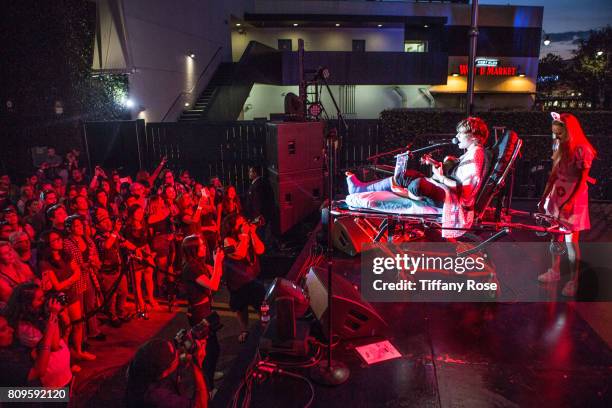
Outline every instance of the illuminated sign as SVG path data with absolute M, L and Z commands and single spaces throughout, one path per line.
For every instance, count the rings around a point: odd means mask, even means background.
M 486 76 L 516 76 L 518 71 L 518 66 L 475 66 L 474 69 L 475 75 Z M 461 64 L 459 67 L 459 74 L 462 76 L 466 76 L 468 73 L 468 64 Z
M 476 58 L 475 61 L 475 66 L 478 67 L 494 67 L 498 66 L 499 61 L 498 59 L 486 58 Z

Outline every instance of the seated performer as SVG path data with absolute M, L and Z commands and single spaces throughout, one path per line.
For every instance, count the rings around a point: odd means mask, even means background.
M 487 141 L 489 134 L 488 127 L 482 119 L 475 117 L 468 117 L 458 123 L 456 128 L 457 132 L 458 147 L 466 151 L 459 159 L 453 158 L 446 158 L 444 163 L 437 162 L 428 155 L 423 156 L 424 161 L 432 166 L 432 177 L 427 177 L 420 172 L 405 169 L 410 155 L 405 154 L 398 157 L 394 175 L 384 179 L 366 183 L 359 181 L 354 174 L 346 172 L 349 194 L 364 192 L 383 191 L 391 191 L 399 195 L 418 201 L 424 200 L 429 204 L 443 209 L 443 226 L 450 229 L 443 231 L 443 236 L 449 238 L 461 236 L 465 231 L 453 231 L 452 228 L 468 228 L 473 222 L 473 206 L 484 177 L 485 152 L 483 146 Z

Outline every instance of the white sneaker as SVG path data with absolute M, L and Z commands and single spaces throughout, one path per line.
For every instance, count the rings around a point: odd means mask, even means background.
M 576 295 L 577 289 L 577 285 L 575 281 L 573 280 L 569 280 L 565 285 L 562 291 L 562 295 L 566 297 L 573 297 Z
M 549 268 L 546 272 L 538 276 L 538 280 L 543 283 L 546 283 L 559 281 L 560 277 L 560 275 L 559 271 L 556 271 L 551 268 Z

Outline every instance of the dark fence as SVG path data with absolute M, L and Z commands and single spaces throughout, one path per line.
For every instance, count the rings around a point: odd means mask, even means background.
M 63 123 L 52 123 L 45 127 L 22 127 L 3 128 L 1 157 L 3 169 L 18 178 L 32 173 L 31 146 L 55 146 L 60 154 L 73 147 L 81 148 L 91 159 L 92 164 L 101 164 L 106 167 L 123 167 L 125 173 L 134 173 L 140 166 L 152 171 L 163 156 L 168 156 L 170 168 L 174 170 L 188 169 L 196 179 L 206 181 L 212 176 L 218 176 L 227 184 L 234 184 L 241 193 L 248 187 L 248 165 L 255 165 L 264 169 L 267 165 L 265 155 L 266 123 L 261 121 L 174 123 L 148 123 L 145 128 L 141 121 L 90 122 L 80 126 Z M 368 163 L 367 157 L 411 144 L 414 148 L 424 145 L 431 140 L 452 137 L 455 125 L 462 113 L 389 111 L 382 114 L 382 120 L 350 120 L 348 134 L 344 136 L 338 155 L 338 173 Z M 551 143 L 548 115 L 539 113 L 523 113 L 519 114 L 507 113 L 489 114 L 488 121 L 492 128 L 498 125 L 516 129 L 525 142 L 521 158 L 517 162 L 515 177 L 515 197 L 538 197 L 544 186 L 550 165 Z M 598 152 L 591 174 L 599 181 L 590 188 L 590 198 L 612 200 L 612 183 L 605 163 L 612 155 L 612 138 L 606 134 L 604 121 L 612 118 L 610 113 L 581 113 L 579 117 Z M 525 133 L 530 123 L 539 135 Z M 590 133 L 591 128 L 600 133 Z M 386 162 L 392 163 L 392 155 Z M 88 138 L 82 138 L 83 132 Z
M 34 172 L 33 161 L 33 155 L 37 149 L 42 154 L 47 147 L 53 147 L 57 149 L 58 153 L 63 154 L 69 150 L 74 148 L 84 151 L 82 135 L 82 123 L 77 120 L 60 118 L 40 120 L 40 117 L 35 120 L 9 118 L 1 118 L 0 123 L 0 168 L 2 172 L 10 175 L 13 182 L 22 183 L 26 177 Z
M 248 186 L 248 166 L 253 165 L 265 168 L 265 137 L 266 127 L 265 122 L 253 121 L 214 123 L 210 122 L 192 123 L 147 123 L 146 134 L 142 148 L 144 163 L 146 168 L 153 169 L 158 163 L 161 157 L 168 156 L 170 167 L 176 170 L 187 169 L 198 180 L 206 181 L 212 176 L 218 176 L 227 184 L 235 185 L 239 191 L 245 191 Z

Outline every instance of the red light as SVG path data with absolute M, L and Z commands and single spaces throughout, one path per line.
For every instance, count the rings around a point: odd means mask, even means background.
M 321 114 L 322 110 L 322 108 L 320 104 L 318 103 L 314 103 L 310 105 L 308 109 L 310 116 L 317 117 Z

